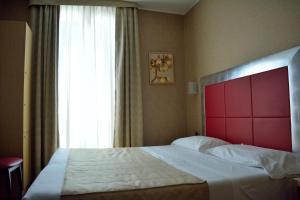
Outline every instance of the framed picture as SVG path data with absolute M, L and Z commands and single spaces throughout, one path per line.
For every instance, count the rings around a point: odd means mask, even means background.
M 149 55 L 149 79 L 150 85 L 161 84 L 171 84 L 175 83 L 174 72 L 173 54 L 166 52 L 150 52 Z

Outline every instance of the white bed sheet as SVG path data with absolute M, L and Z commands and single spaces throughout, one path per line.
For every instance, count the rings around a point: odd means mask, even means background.
M 276 200 L 297 199 L 297 193 L 296 186 L 287 179 L 279 180 L 271 180 L 264 170 L 260 168 L 247 167 L 236 163 L 225 161 L 211 155 L 195 151 L 175 145 L 168 145 L 166 146 L 143 147 L 144 150 L 148 152 L 180 170 L 184 171 L 202 179 L 206 180 L 209 186 L 210 200 L 218 200 L 222 199 L 231 200 L 264 200 L 269 199 Z
M 262 169 L 247 167 L 233 163 L 224 161 L 210 155 L 195 151 L 175 145 L 167 145 L 165 146 L 142 147 L 143 150 L 164 161 L 180 170 L 184 171 L 207 181 L 209 186 L 210 200 L 217 200 L 221 199 L 232 200 L 242 200 L 246 199 L 259 200 L 271 199 L 273 200 L 296 199 L 296 187 L 287 180 L 271 180 L 268 176 Z M 69 151 L 66 149 L 59 149 L 53 156 L 46 168 L 43 170 L 31 186 L 24 197 L 24 200 L 59 200 L 64 180 L 64 175 Z
M 23 198 L 25 200 L 60 200 L 60 196 L 64 181 L 64 176 L 67 162 L 69 153 L 69 149 L 58 149 L 54 154 L 46 167 L 41 171 L 39 175 L 32 184 Z

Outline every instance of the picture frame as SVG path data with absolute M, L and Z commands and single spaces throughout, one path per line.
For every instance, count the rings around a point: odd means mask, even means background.
M 160 85 L 173 84 L 175 83 L 174 62 L 174 58 L 172 53 L 168 52 L 150 52 L 149 55 L 149 83 L 151 85 Z

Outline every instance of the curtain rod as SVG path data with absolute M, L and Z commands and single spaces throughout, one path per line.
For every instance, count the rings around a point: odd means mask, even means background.
M 138 5 L 136 3 L 132 2 L 123 1 L 115 0 L 29 0 L 29 6 L 38 5 L 76 5 L 95 6 L 103 6 L 122 7 L 136 7 L 137 9 Z

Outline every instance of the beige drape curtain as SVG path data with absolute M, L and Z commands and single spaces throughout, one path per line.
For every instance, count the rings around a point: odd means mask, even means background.
M 32 164 L 33 174 L 36 176 L 39 172 L 48 162 L 51 156 L 58 146 L 58 120 L 57 104 L 58 102 L 57 89 L 58 51 L 58 34 L 59 12 L 59 6 L 36 5 L 30 7 L 31 17 L 31 26 L 33 34 L 33 43 L 32 72 L 32 115 L 33 119 L 32 120 Z
M 31 15 L 31 26 L 33 34 L 32 83 L 33 87 L 32 118 L 33 125 L 32 140 L 32 150 L 33 172 L 36 176 L 42 168 L 46 165 L 51 156 L 58 146 L 58 90 L 57 86 L 58 82 L 58 37 L 59 15 L 59 5 L 30 5 Z M 137 8 L 118 7 L 116 13 L 116 91 L 114 147 L 125 147 L 142 146 L 143 142 L 143 129 L 142 106 L 141 83 L 141 75 L 139 55 L 138 23 Z
M 141 83 L 141 76 L 139 52 L 138 22 L 137 8 L 117 8 L 116 15 L 116 96 L 115 123 L 114 146 L 117 147 L 126 147 L 143 146 L 143 129 L 142 106 Z
M 29 0 L 29 5 L 72 5 L 91 6 L 102 6 L 121 7 L 137 7 L 137 5 L 135 2 L 131 2 L 120 0 Z

